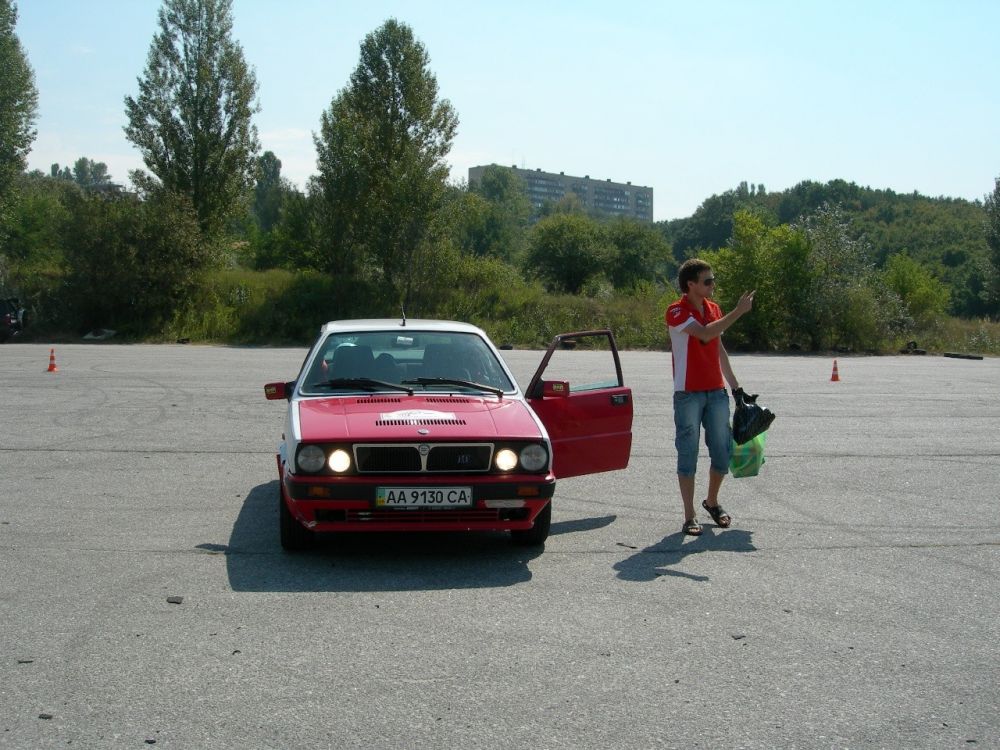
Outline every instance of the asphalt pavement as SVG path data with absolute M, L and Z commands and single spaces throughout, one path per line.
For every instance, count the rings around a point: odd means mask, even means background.
M 278 545 L 276 452 L 285 403 L 264 400 L 263 383 L 295 377 L 305 349 L 124 345 L 56 345 L 57 372 L 48 372 L 49 345 L 0 345 L 0 742 L 2 748 L 849 748 L 1000 748 L 1000 522 L 996 516 L 1000 483 L 1000 359 L 966 360 L 933 356 L 837 357 L 839 382 L 831 382 L 833 356 L 733 355 L 733 364 L 745 387 L 779 415 L 767 436 L 767 461 L 759 477 L 726 480 L 721 501 L 736 519 L 732 529 L 718 529 L 702 513 L 705 535 L 685 538 L 675 476 L 669 353 L 623 352 L 625 381 L 633 388 L 636 414 L 631 465 L 624 471 L 558 482 L 551 535 L 543 552 L 513 547 L 503 535 L 361 535 L 329 541 L 305 555 L 285 555 Z M 542 352 L 504 352 L 524 386 Z M 597 364 L 598 352 L 570 352 L 583 378 Z M 702 452 L 698 490 L 702 494 L 708 457 Z

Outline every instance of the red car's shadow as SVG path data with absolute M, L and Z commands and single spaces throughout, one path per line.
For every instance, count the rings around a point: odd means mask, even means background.
M 282 550 L 278 540 L 278 481 L 274 480 L 256 487 L 247 495 L 233 528 L 228 544 L 203 544 L 197 546 L 206 551 L 226 555 L 228 577 L 233 590 L 298 592 L 321 591 L 396 591 L 505 587 L 531 580 L 530 561 L 542 554 L 543 548 L 515 546 L 506 533 L 363 533 L 320 536 L 313 550 L 291 554 Z M 613 521 L 614 517 L 552 523 L 551 535 L 598 528 Z

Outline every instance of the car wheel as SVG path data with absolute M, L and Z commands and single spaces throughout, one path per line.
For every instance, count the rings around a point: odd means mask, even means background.
M 536 516 L 532 528 L 527 530 L 515 530 L 511 531 L 511 536 L 514 543 L 525 546 L 539 546 L 544 544 L 549 534 L 551 523 L 551 511 L 552 505 L 551 500 L 540 513 Z
M 313 533 L 301 525 L 292 515 L 287 506 L 282 490 L 279 488 L 278 496 L 280 521 L 280 542 L 283 549 L 287 551 L 301 551 L 310 548 L 314 539 Z

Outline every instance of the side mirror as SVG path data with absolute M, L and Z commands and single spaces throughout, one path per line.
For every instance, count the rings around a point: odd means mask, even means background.
M 570 384 L 566 381 L 543 381 L 543 397 L 568 397 L 570 394 Z
M 266 400 L 279 400 L 281 399 L 290 400 L 294 386 L 294 382 L 278 382 L 265 384 L 264 389 Z
M 570 385 L 568 381 L 540 381 L 536 386 L 533 392 L 528 394 L 528 398 L 568 398 L 570 394 Z

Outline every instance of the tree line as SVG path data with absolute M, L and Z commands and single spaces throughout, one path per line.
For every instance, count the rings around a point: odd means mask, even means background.
M 252 117 L 258 112 L 256 76 L 233 37 L 232 0 L 163 0 L 147 60 L 134 95 L 125 96 L 126 136 L 139 150 L 146 168 L 128 175 L 134 191 L 116 190 L 105 165 L 81 157 L 71 169 L 54 164 L 50 174 L 24 172 L 37 104 L 31 69 L 14 33 L 17 14 L 12 0 L 0 0 L 0 139 L 0 288 L 28 300 L 39 327 L 69 333 L 109 327 L 136 338 L 178 337 L 238 341 L 305 342 L 325 319 L 377 315 L 460 317 L 481 324 L 500 339 L 522 344 L 540 344 L 561 328 L 612 327 L 625 346 L 663 346 L 662 310 L 675 296 L 675 268 L 688 256 L 703 255 L 715 264 L 723 303 L 747 287 L 761 290 L 755 310 L 732 344 L 753 348 L 885 348 L 947 316 L 998 317 L 1000 181 L 983 203 L 870 190 L 846 182 L 804 183 L 777 194 L 746 184 L 707 199 L 689 218 L 653 224 L 589 214 L 571 197 L 533 212 L 519 176 L 495 165 L 475 185 L 449 183 L 447 157 L 459 125 L 458 114 L 439 91 L 425 48 L 408 25 L 391 18 L 362 40 L 357 67 L 323 113 L 315 136 L 317 172 L 302 191 L 282 177 L 280 156 L 261 150 Z

